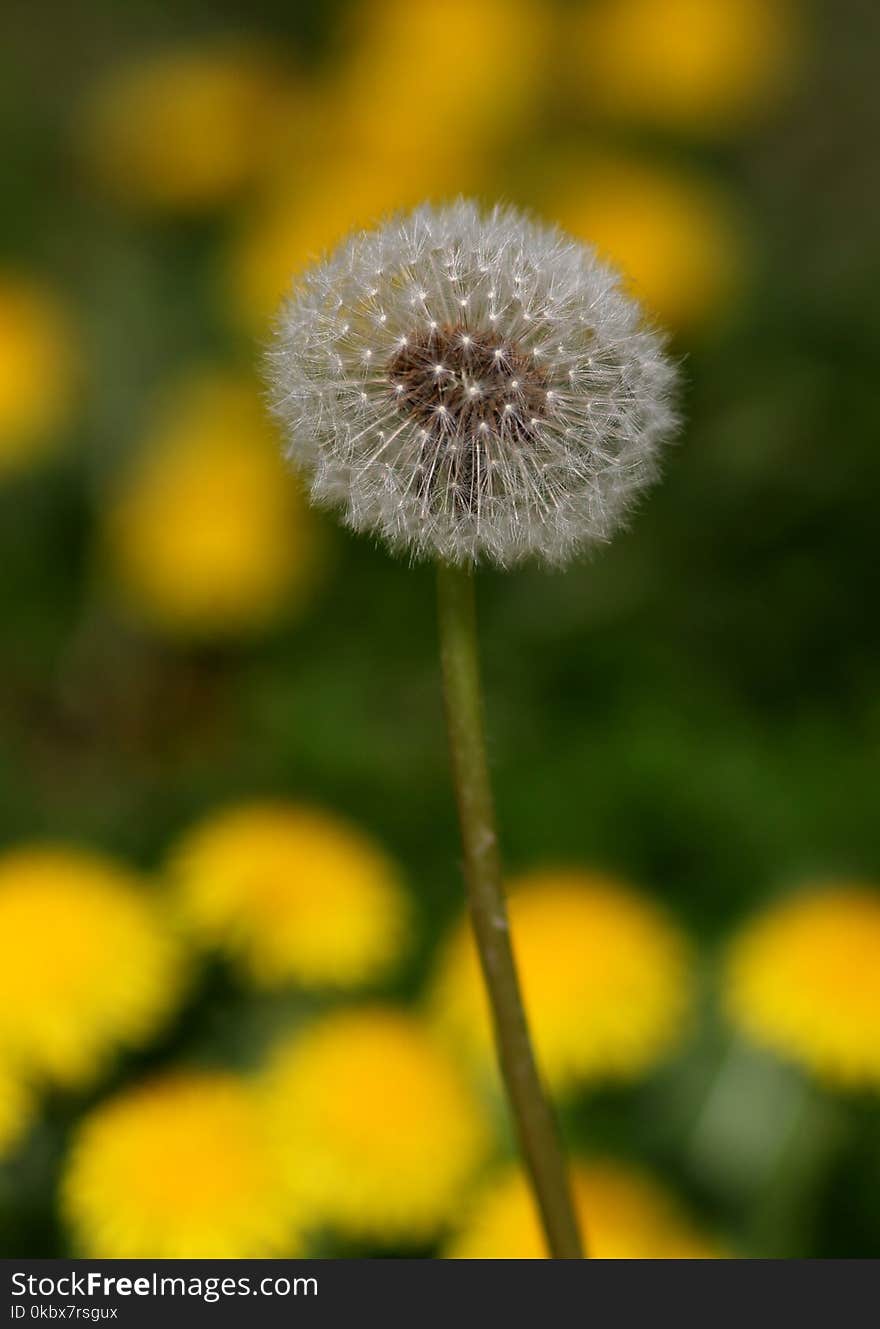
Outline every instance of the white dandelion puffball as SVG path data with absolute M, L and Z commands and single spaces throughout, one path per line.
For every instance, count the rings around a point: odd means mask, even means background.
M 656 470 L 657 451 L 676 425 L 670 399 L 676 376 L 657 333 L 645 327 L 639 306 L 622 292 L 618 276 L 587 247 L 510 209 L 498 207 L 486 215 L 468 200 L 444 208 L 425 206 L 369 232 L 358 232 L 299 278 L 284 308 L 268 361 L 274 408 L 286 431 L 288 460 L 308 479 L 315 503 L 339 509 L 350 528 L 380 536 L 393 548 L 457 564 L 488 560 L 507 566 L 531 555 L 555 565 L 611 535 Z

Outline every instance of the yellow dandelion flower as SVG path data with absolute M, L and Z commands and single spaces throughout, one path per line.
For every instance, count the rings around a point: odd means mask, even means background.
M 278 443 L 266 419 L 258 391 L 247 379 L 207 371 L 184 380 L 130 470 L 122 476 L 104 514 L 104 549 L 111 577 L 129 609 L 159 631 L 184 637 L 220 638 L 257 632 L 306 599 L 315 574 L 315 528 L 303 496 L 285 472 Z
M 273 138 L 285 120 L 297 112 L 296 96 L 274 56 L 256 43 L 223 42 L 202 47 L 176 47 L 117 69 L 96 86 L 75 127 L 80 153 L 91 175 L 118 200 L 137 209 L 193 213 L 225 203 L 260 175 L 272 150 Z
M 603 1259 L 700 1259 L 725 1258 L 727 1253 L 711 1239 L 701 1233 L 665 1188 L 646 1175 L 613 1161 L 599 1160 L 574 1166 L 572 1178 L 576 1207 L 591 1257 Z M 446 1259 L 529 1259 L 548 1258 L 533 1199 L 519 1168 L 510 1168 L 474 1198 L 468 1220 L 446 1250 Z
M 54 293 L 17 272 L 0 272 L 0 477 L 36 462 L 52 451 L 73 407 L 79 370 L 74 337 L 67 312 Z
M 745 926 L 730 947 L 726 971 L 725 1000 L 731 1019 L 748 1035 L 838 1087 L 880 1087 L 880 890 L 863 885 L 833 884 L 793 895 L 770 906 Z
M 29 1121 L 33 1108 L 32 1097 L 20 1075 L 13 1072 L 9 1066 L 0 1064 L 0 1160 L 13 1149 L 20 1139 Z
M 798 64 L 800 36 L 790 0 L 602 0 L 579 13 L 565 35 L 569 69 L 579 93 L 590 106 L 617 118 L 644 121 L 700 134 L 739 126 L 752 120 L 787 88 Z
M 253 981 L 269 986 L 293 981 L 308 986 L 352 987 L 384 976 L 399 955 L 407 933 L 407 900 L 397 870 L 382 850 L 361 831 L 325 811 L 291 804 L 256 803 L 233 807 L 207 819 L 186 834 L 171 854 L 168 871 L 183 920 L 196 936 L 235 957 Z
M 681 935 L 653 904 L 617 882 L 581 870 L 534 872 L 512 883 L 509 903 L 514 947 L 539 1060 L 550 1086 L 562 1092 L 579 1082 L 607 1078 L 628 1080 L 647 1071 L 671 1049 L 681 1033 L 690 993 L 687 947 Z M 441 954 L 432 990 L 432 1007 L 441 1028 L 484 1062 L 492 1056 L 487 1009 L 469 928 L 462 921 Z
M 7 852 L 0 860 L 0 1055 L 36 1075 L 66 1086 L 77 1086 L 91 1079 L 118 1048 L 138 1045 L 149 1039 L 177 1001 L 181 983 L 180 950 L 165 926 L 158 907 L 134 874 L 97 854 L 35 845 Z
M 745 236 L 735 207 L 723 189 L 695 174 L 627 157 L 598 157 L 564 170 L 556 187 L 550 187 L 542 205 L 566 230 L 589 243 L 622 270 L 631 289 L 651 314 L 672 327 L 690 329 L 718 314 L 731 302 L 744 267 Z
M 342 240 L 351 230 L 370 225 L 386 214 L 415 207 L 429 195 L 456 194 L 469 188 L 472 182 L 470 151 L 466 148 L 452 171 L 442 171 L 427 158 L 414 153 L 403 158 L 369 157 L 357 151 L 330 152 L 326 160 L 288 187 L 282 183 L 253 213 L 228 254 L 225 280 L 232 305 L 243 324 L 252 330 L 267 330 L 282 298 L 289 292 L 291 276 Z
M 402 0 L 381 0 L 364 6 L 356 18 L 354 39 L 310 116 L 309 136 L 283 139 L 273 167 L 274 187 L 253 213 L 229 252 L 226 279 L 230 301 L 248 329 L 266 329 L 294 274 L 359 227 L 370 226 L 389 213 L 411 209 L 426 199 L 467 194 L 485 186 L 487 160 L 495 140 L 528 118 L 545 57 L 546 23 L 538 0 Z M 450 62 L 444 34 L 455 34 L 456 58 Z M 430 114 L 423 111 L 426 89 L 432 96 Z
M 430 161 L 435 168 L 460 160 L 463 148 L 477 143 L 488 145 L 501 135 L 508 137 L 529 119 L 546 65 L 549 30 L 545 10 L 539 0 L 420 0 L 371 0 L 355 16 L 356 33 L 331 93 L 350 142 L 361 153 L 398 163 L 412 157 Z
M 266 1102 L 270 1132 L 277 1143 L 281 1166 L 295 1204 L 317 1224 L 327 1224 L 351 1236 L 415 1242 L 428 1240 L 453 1216 L 467 1182 L 489 1146 L 488 1129 L 478 1103 L 455 1065 L 415 1018 L 393 1009 L 377 1006 L 331 1013 L 278 1049 L 267 1075 Z
M 201 1071 L 166 1076 L 124 1092 L 98 1106 L 78 1124 L 61 1184 L 61 1208 L 78 1250 L 85 1257 L 108 1259 L 266 1258 L 295 1254 L 298 1243 L 262 1130 L 259 1104 L 250 1086 L 230 1073 Z

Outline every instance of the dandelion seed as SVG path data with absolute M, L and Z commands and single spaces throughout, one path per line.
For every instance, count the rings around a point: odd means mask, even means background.
M 283 311 L 269 364 L 275 410 L 287 433 L 287 456 L 309 481 L 314 502 L 339 509 L 349 527 L 383 537 L 393 548 L 462 565 L 486 559 L 507 566 L 531 555 L 555 564 L 612 535 L 656 472 L 658 450 L 676 424 L 670 401 L 675 375 L 658 335 L 644 326 L 638 306 L 621 292 L 617 275 L 584 246 L 507 208 L 482 215 L 473 203 L 461 201 L 440 210 L 425 206 L 372 232 L 354 234 L 331 258 L 304 274 Z M 408 294 L 416 283 L 424 294 L 422 308 L 415 312 Z M 359 393 L 365 410 L 351 409 Z

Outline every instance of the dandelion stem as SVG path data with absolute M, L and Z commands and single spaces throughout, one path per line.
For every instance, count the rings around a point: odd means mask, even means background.
M 583 1258 L 583 1252 L 556 1124 L 536 1066 L 511 945 L 487 760 L 477 643 L 474 580 L 472 571 L 438 564 L 438 597 L 440 644 L 448 731 L 464 855 L 464 869 L 473 928 L 491 1007 L 497 1053 L 518 1140 L 537 1202 L 551 1258 Z

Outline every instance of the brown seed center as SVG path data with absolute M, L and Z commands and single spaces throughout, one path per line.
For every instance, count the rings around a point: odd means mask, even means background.
M 534 421 L 546 411 L 548 377 L 531 354 L 493 331 L 473 331 L 459 324 L 439 326 L 405 339 L 387 365 L 387 381 L 401 411 L 411 415 L 429 434 L 471 437 L 489 432 L 524 441 L 532 435 Z

